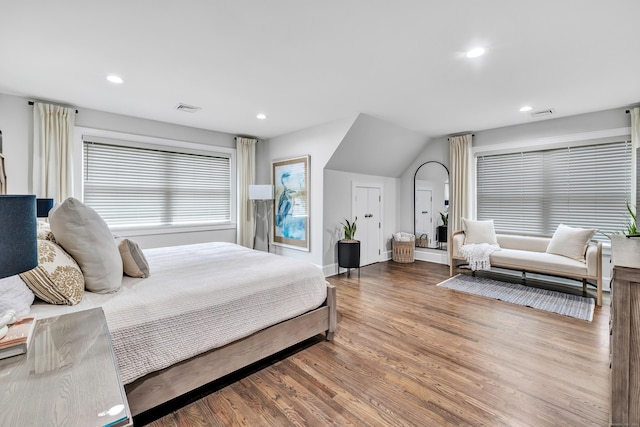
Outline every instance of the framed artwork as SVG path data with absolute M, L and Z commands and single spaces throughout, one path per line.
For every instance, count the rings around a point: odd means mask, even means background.
M 301 250 L 309 251 L 309 170 L 310 156 L 304 156 L 291 159 L 272 162 L 272 177 L 275 193 L 275 200 L 273 224 L 273 244 Z

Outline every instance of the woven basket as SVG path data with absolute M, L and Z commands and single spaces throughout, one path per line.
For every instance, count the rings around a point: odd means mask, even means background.
M 415 243 L 414 241 L 402 242 L 398 241 L 393 238 L 392 241 L 392 261 L 400 263 L 413 263 L 415 259 L 414 260 Z
M 416 239 L 415 244 L 416 247 L 424 248 L 428 248 L 428 236 L 425 232 L 424 234 L 420 235 L 420 237 Z

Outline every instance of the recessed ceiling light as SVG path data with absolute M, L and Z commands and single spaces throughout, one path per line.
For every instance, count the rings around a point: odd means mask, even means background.
M 532 107 L 530 106 L 525 106 L 521 107 L 519 111 L 522 112 L 527 112 L 532 110 Z
M 108 75 L 107 78 L 108 81 L 112 83 L 118 84 L 122 84 L 123 83 L 123 79 L 119 76 L 115 75 Z
M 466 55 L 468 59 L 469 58 L 475 58 L 481 56 L 485 53 L 485 49 L 481 47 L 477 47 L 468 51 Z
M 256 117 L 261 120 L 263 120 L 267 118 L 268 117 L 264 114 L 262 113 L 258 113 Z

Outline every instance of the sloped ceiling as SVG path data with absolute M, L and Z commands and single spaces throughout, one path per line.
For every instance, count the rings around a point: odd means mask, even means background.
M 391 177 L 399 177 L 422 150 L 427 142 L 427 138 L 423 135 L 366 114 L 359 114 L 348 132 L 327 164 L 325 168 L 333 170 L 371 175 Z

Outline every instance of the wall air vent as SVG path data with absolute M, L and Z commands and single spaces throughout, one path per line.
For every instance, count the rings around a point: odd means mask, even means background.
M 190 113 L 194 113 L 201 109 L 201 107 L 198 107 L 186 104 L 181 103 L 177 105 L 176 105 L 175 109 L 179 111 L 187 112 Z
M 535 118 L 546 116 L 549 116 L 555 114 L 555 111 L 552 109 L 545 109 L 547 110 L 542 110 L 531 113 L 531 116 Z

